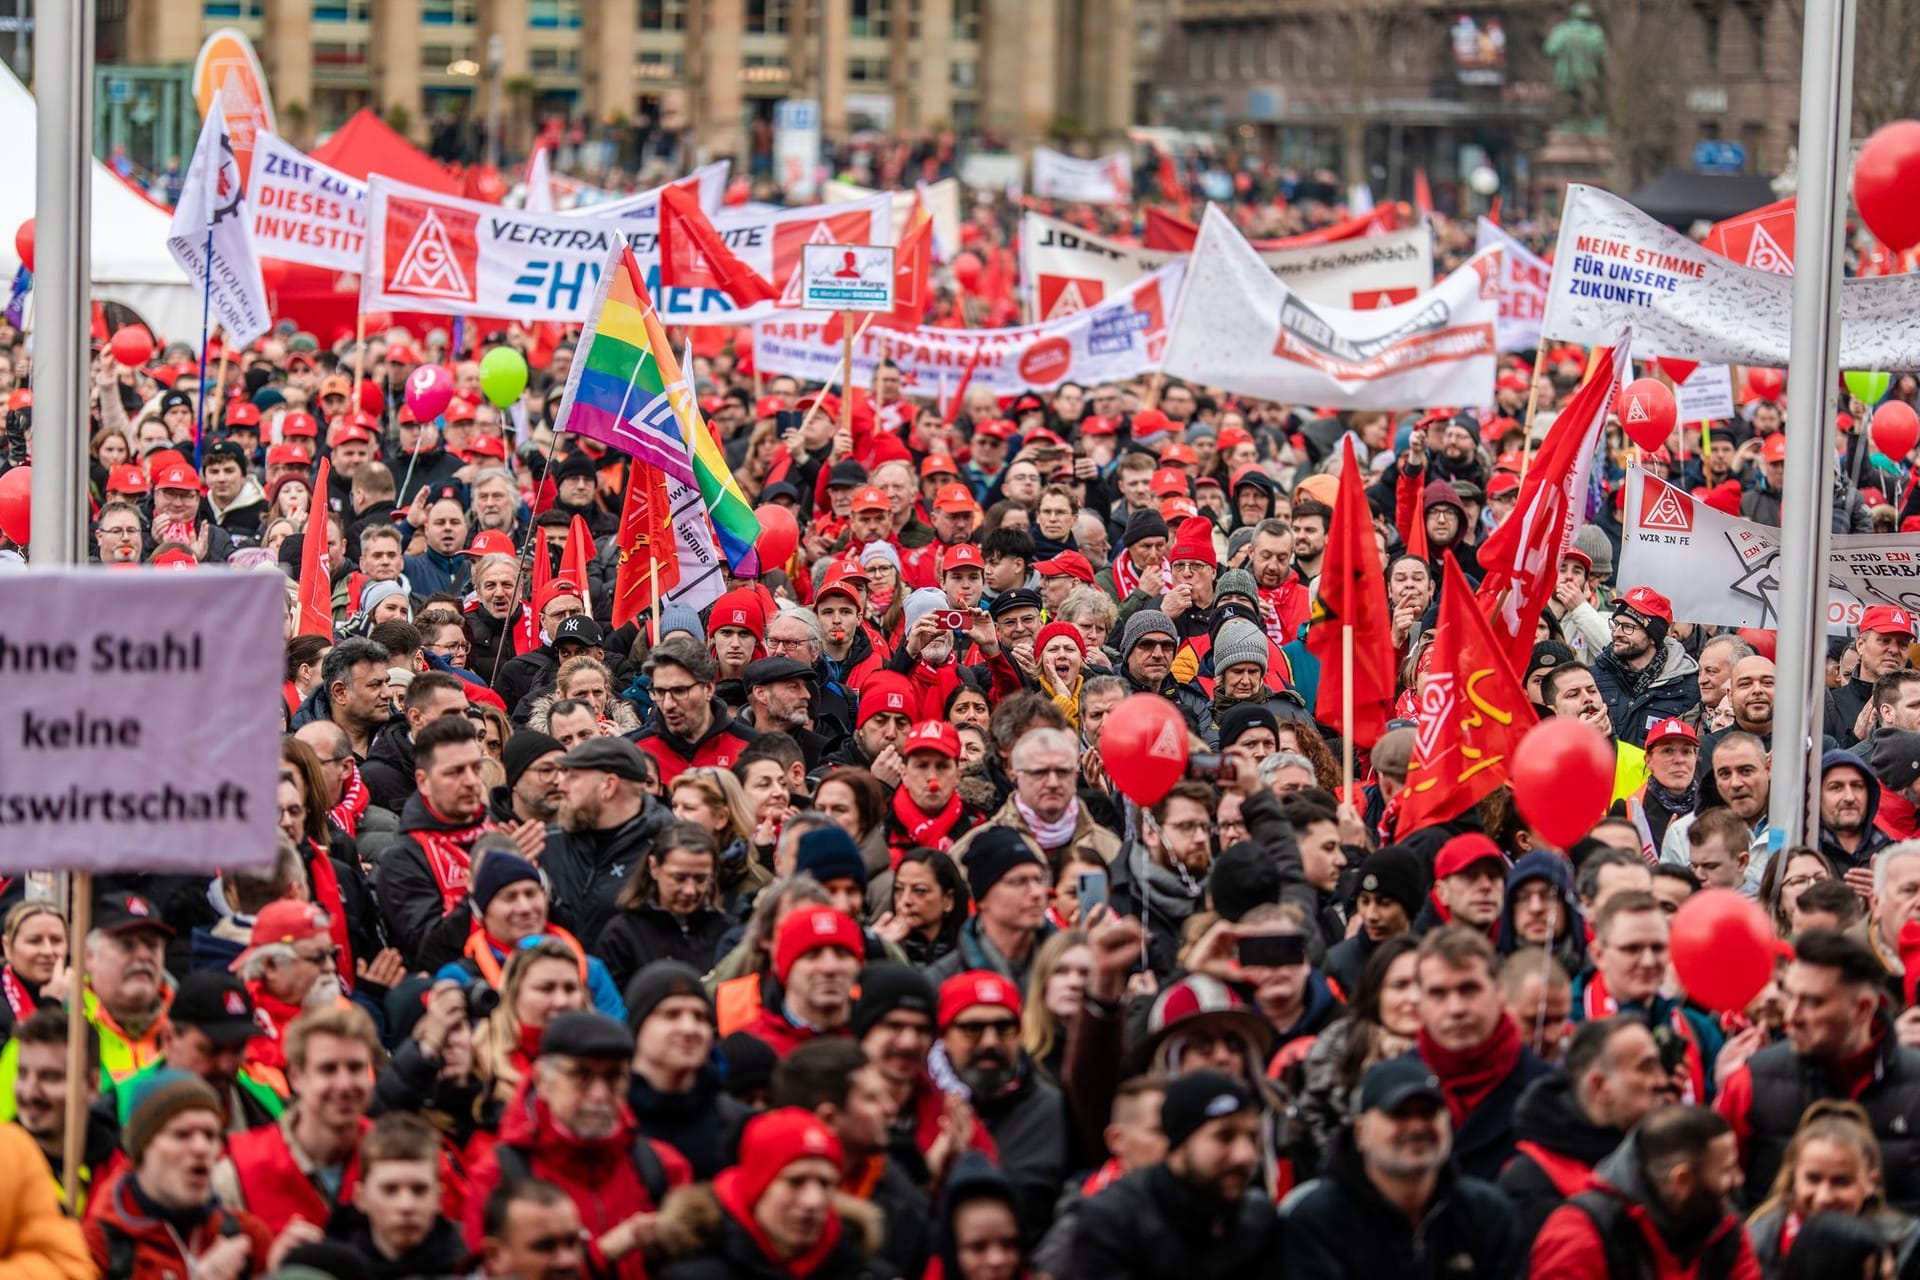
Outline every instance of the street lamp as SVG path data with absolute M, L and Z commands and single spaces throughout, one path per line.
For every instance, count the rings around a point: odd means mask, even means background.
M 497 171 L 499 161 L 501 101 L 501 73 L 504 63 L 505 41 L 502 33 L 496 32 L 489 36 L 487 46 L 488 108 L 486 159 L 489 166 Z

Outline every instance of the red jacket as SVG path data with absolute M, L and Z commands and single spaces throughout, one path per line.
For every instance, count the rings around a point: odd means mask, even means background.
M 1547 1280 L 1636 1280 L 1642 1273 L 1663 1280 L 1761 1280 L 1761 1270 L 1746 1231 L 1737 1217 L 1727 1213 L 1704 1248 L 1694 1259 L 1684 1261 L 1672 1254 L 1646 1205 L 1602 1180 L 1588 1193 L 1612 1198 L 1624 1205 L 1625 1218 L 1637 1229 L 1638 1237 L 1630 1243 L 1651 1265 L 1651 1270 L 1620 1273 L 1610 1267 L 1605 1244 L 1593 1218 L 1575 1201 L 1554 1210 L 1537 1236 L 1531 1252 L 1529 1276 Z
M 227 1152 L 248 1211 L 276 1235 L 297 1217 L 324 1229 L 338 1205 L 351 1204 L 359 1173 L 357 1152 L 348 1160 L 337 1197 L 330 1203 L 298 1164 L 286 1136 L 294 1113 L 291 1109 L 278 1120 L 229 1137 Z M 460 1172 L 443 1149 L 440 1165 L 441 1213 L 457 1220 L 463 1210 L 465 1183 Z M 361 1119 L 361 1135 L 372 1127 L 372 1120 Z
M 102 1273 L 120 1280 L 184 1280 L 190 1273 L 179 1241 L 168 1224 L 145 1215 L 132 1200 L 130 1178 L 120 1178 L 106 1195 L 107 1201 L 82 1226 L 92 1258 Z M 224 1236 L 239 1232 L 249 1239 L 252 1247 L 248 1266 L 242 1274 L 248 1278 L 266 1275 L 273 1235 L 260 1219 L 249 1213 L 216 1207 L 205 1222 L 184 1243 L 197 1257 Z
M 945 719 L 945 701 L 961 683 L 959 662 L 952 657 L 939 668 L 929 666 L 924 660 L 914 660 L 907 673 L 918 695 L 919 705 L 916 721 Z M 1001 700 L 1025 686 L 1020 674 L 1002 649 L 985 660 L 991 679 L 986 695 L 989 705 L 997 705 Z
M 781 1009 L 762 1004 L 755 1018 L 739 1030 L 760 1040 L 771 1048 L 779 1059 L 784 1059 L 801 1045 L 819 1037 L 822 1033 L 790 1021 Z M 849 1034 L 845 1028 L 824 1034 L 837 1035 Z
M 657 710 L 647 724 L 633 739 L 638 747 L 656 760 L 663 790 L 670 790 L 673 782 L 686 769 L 694 767 L 729 768 L 748 743 L 759 735 L 753 728 L 735 720 L 724 703 L 716 697 L 710 703 L 712 719 L 708 730 L 698 742 L 690 744 L 669 732 L 661 721 Z
M 631 1155 L 638 1133 L 635 1120 L 623 1102 L 615 1132 L 606 1139 L 586 1142 L 561 1129 L 532 1091 L 532 1075 L 522 1081 L 500 1119 L 497 1144 L 474 1161 L 464 1215 L 464 1231 L 468 1245 L 477 1251 L 483 1246 L 485 1201 L 502 1179 L 497 1145 L 508 1144 L 523 1154 L 530 1174 L 563 1188 L 575 1202 L 589 1237 L 594 1241 L 635 1214 L 657 1210 Z M 662 1162 L 670 1188 L 692 1183 L 692 1167 L 679 1152 L 660 1142 L 648 1144 Z M 593 1248 L 595 1275 L 616 1275 L 623 1280 L 643 1280 L 646 1274 L 643 1255 L 637 1250 L 608 1267 Z

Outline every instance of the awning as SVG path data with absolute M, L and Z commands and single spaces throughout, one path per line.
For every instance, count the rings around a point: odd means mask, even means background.
M 1672 170 L 1659 176 L 1627 197 L 1629 202 L 1664 223 L 1684 230 L 1696 221 L 1719 221 L 1770 203 L 1778 199 L 1769 178 L 1756 175 L 1718 175 Z

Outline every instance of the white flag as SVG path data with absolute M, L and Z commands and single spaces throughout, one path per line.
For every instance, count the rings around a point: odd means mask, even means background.
M 550 213 L 554 211 L 554 196 L 549 168 L 548 149 L 543 146 L 536 149 L 530 161 L 524 190 L 523 209 L 528 212 Z
M 271 330 L 272 322 L 266 290 L 250 233 L 250 218 L 240 172 L 218 95 L 210 103 L 167 238 L 171 255 L 207 299 L 207 307 L 232 340 L 244 347 Z

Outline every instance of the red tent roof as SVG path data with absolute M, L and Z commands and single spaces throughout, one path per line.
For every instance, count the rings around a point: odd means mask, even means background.
M 396 132 L 370 109 L 363 108 L 310 154 L 317 160 L 361 180 L 376 172 L 392 179 L 448 195 L 459 196 L 462 192 L 461 182 L 447 169 Z

